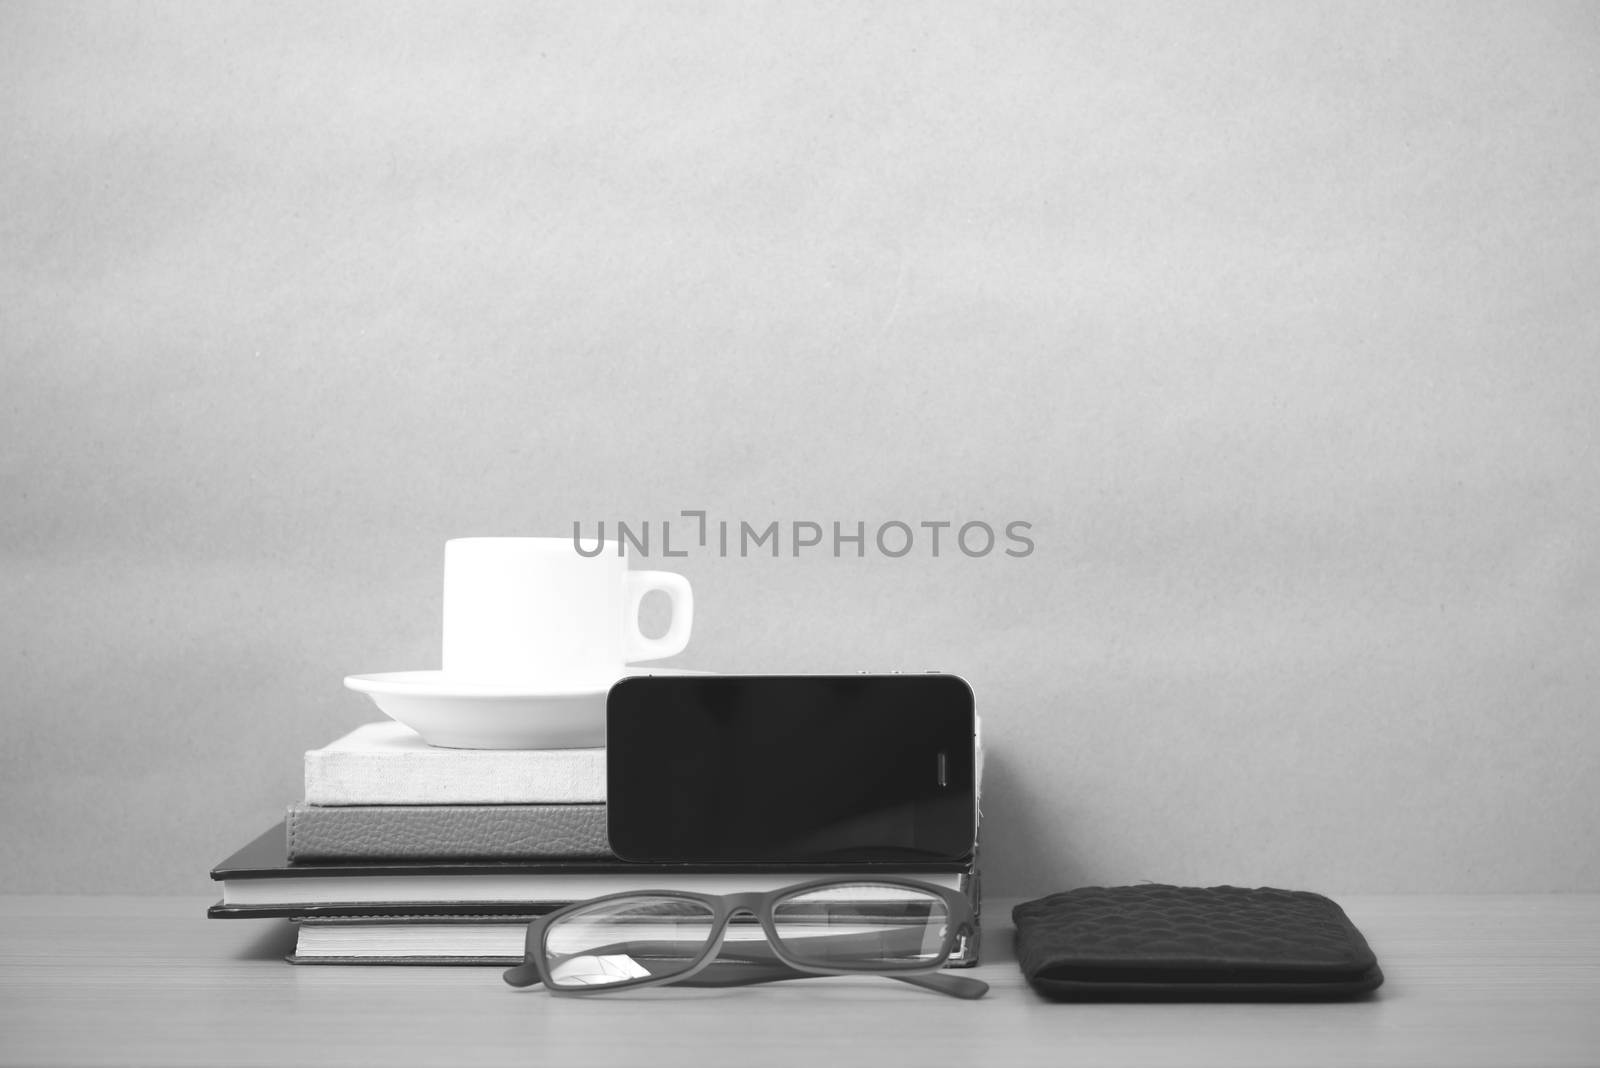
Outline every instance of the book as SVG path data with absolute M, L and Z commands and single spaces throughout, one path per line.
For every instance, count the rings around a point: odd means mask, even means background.
M 505 966 L 523 961 L 526 929 L 535 916 L 491 915 L 402 915 L 355 917 L 305 917 L 298 919 L 296 952 L 286 959 L 297 964 L 445 964 Z M 978 963 L 980 936 L 975 930 L 973 937 L 961 939 L 947 963 L 948 968 L 970 967 Z M 728 931 L 728 940 L 761 935 L 758 925 L 733 923 Z
M 287 958 L 291 963 L 386 964 L 465 964 L 506 966 L 523 960 L 527 924 L 537 917 L 533 915 L 382 915 L 362 917 L 298 917 L 295 953 Z
M 605 804 L 459 805 L 314 805 L 297 803 L 288 806 L 285 819 L 287 859 L 292 862 L 353 859 L 463 859 L 610 858 Z
M 503 912 L 515 907 L 562 904 L 615 892 L 638 889 L 681 889 L 712 893 L 767 890 L 825 876 L 903 876 L 965 891 L 976 878 L 975 860 L 854 863 L 831 865 L 801 864 L 724 865 L 684 864 L 635 864 L 614 859 L 536 860 L 364 860 L 292 864 L 287 856 L 285 825 L 279 823 L 213 869 L 210 877 L 222 885 L 222 899 L 207 912 L 214 918 L 309 915 L 324 907 L 405 906 L 409 912 L 434 912 L 441 905 L 459 913 L 465 905 L 494 906 Z
M 605 748 L 497 750 L 463 750 L 429 746 L 418 734 L 396 721 L 365 724 L 326 746 L 305 752 L 303 802 L 313 805 L 388 805 L 604 803 L 606 796 L 606 757 Z

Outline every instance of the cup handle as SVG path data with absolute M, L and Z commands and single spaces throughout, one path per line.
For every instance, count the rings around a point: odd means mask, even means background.
M 627 662 L 665 658 L 684 651 L 689 640 L 693 619 L 693 595 L 688 580 L 680 574 L 658 571 L 629 571 L 626 576 L 626 626 L 625 642 Z M 639 612 L 644 596 L 654 590 L 660 590 L 668 595 L 672 603 L 672 617 L 667 633 L 660 638 L 649 638 L 639 630 Z

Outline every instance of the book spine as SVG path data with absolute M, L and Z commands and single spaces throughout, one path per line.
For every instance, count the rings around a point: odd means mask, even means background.
M 313 805 L 600 804 L 606 800 L 606 768 L 603 750 L 440 750 L 424 752 L 366 752 L 322 748 L 305 753 L 305 803 Z
M 296 804 L 289 805 L 285 823 L 289 861 L 376 859 L 502 859 L 610 858 L 605 804 L 338 806 Z

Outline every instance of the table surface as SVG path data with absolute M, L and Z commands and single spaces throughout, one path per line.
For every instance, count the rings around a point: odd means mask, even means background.
M 1387 975 L 1386 985 L 1367 1001 L 1322 1004 L 1061 1004 L 1044 1001 L 1026 987 L 1013 961 L 1008 901 L 986 901 L 985 964 L 971 972 L 993 985 L 985 1000 L 966 1002 L 871 977 L 826 978 L 733 989 L 656 989 L 589 999 L 553 998 L 541 989 L 512 990 L 493 968 L 288 966 L 294 928 L 286 921 L 204 919 L 205 899 L 110 897 L 0 897 L 0 1064 L 318 1065 L 812 1064 L 1111 1065 L 1600 1065 L 1600 895 L 1345 897 L 1340 901 L 1371 943 Z

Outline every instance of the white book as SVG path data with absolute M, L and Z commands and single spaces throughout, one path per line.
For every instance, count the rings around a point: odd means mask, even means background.
M 305 756 L 305 803 L 315 805 L 369 805 L 599 803 L 606 801 L 606 756 L 604 747 L 537 750 L 468 750 L 434 747 L 398 721 L 368 723 L 323 748 L 308 751 Z
M 289 959 L 294 963 L 440 963 L 511 964 L 523 961 L 527 927 L 531 917 L 444 916 L 327 918 L 311 917 L 299 919 L 296 953 Z M 745 940 L 764 943 L 765 935 L 760 927 L 737 919 L 728 926 L 724 944 Z M 977 963 L 978 938 L 962 938 L 946 966 L 963 968 Z M 874 931 L 872 927 L 851 928 L 837 925 L 829 927 L 829 935 Z

